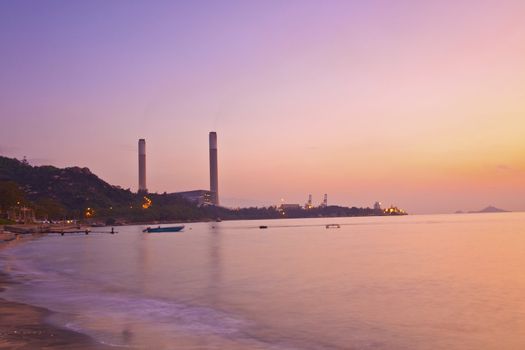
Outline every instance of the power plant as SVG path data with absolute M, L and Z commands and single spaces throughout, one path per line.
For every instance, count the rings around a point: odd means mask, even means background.
M 212 130 L 209 134 L 209 155 L 210 177 L 210 190 L 205 190 L 201 189 L 171 193 L 168 195 L 175 195 L 183 198 L 200 206 L 205 206 L 210 205 L 219 206 L 218 171 L 218 156 L 217 133 Z M 138 175 L 139 179 L 138 189 L 138 193 L 148 194 L 146 182 L 146 143 L 145 139 L 138 139 Z M 308 199 L 304 206 L 297 204 L 284 203 L 284 199 L 281 199 L 282 203 L 276 207 L 284 216 L 285 210 L 290 211 L 302 209 L 309 210 L 319 208 L 328 208 L 328 195 L 325 193 L 322 201 L 317 208 L 313 204 L 312 194 L 308 194 Z M 383 210 L 380 202 L 376 202 L 373 207 L 376 212 L 380 212 L 389 215 L 402 215 L 406 214 L 403 210 L 393 207 Z M 142 205 L 151 206 L 151 201 L 146 197 L 143 198 L 148 202 Z
M 186 199 L 199 205 L 219 205 L 218 184 L 218 170 L 217 147 L 217 132 L 209 132 L 209 150 L 210 172 L 210 190 L 197 190 L 180 192 L 174 193 Z M 139 168 L 138 174 L 139 180 L 138 193 L 147 193 L 146 178 L 146 144 L 145 139 L 139 139 L 138 144 L 138 162 Z
M 138 144 L 138 154 L 139 176 L 139 181 L 138 192 L 141 193 L 145 193 L 147 192 L 146 181 L 146 146 L 145 139 L 139 139 Z
M 308 202 L 306 203 L 304 208 L 307 209 L 311 209 L 313 208 L 312 199 L 312 194 L 309 194 L 308 198 Z
M 218 171 L 217 148 L 217 132 L 209 132 L 209 154 L 210 160 L 209 158 L 210 164 L 210 181 L 211 203 L 214 205 L 219 206 L 218 179 Z
M 327 198 L 327 194 L 324 194 L 323 202 L 320 205 L 320 207 L 322 207 L 326 208 L 328 205 Z

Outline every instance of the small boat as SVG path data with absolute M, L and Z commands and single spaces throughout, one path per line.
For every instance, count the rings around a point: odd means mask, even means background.
M 340 225 L 338 224 L 327 224 L 326 227 L 326 229 L 335 228 L 340 228 Z
M 258 227 L 261 229 L 266 229 L 269 227 L 265 225 L 262 225 Z
M 183 226 L 176 226 L 164 227 L 160 227 L 160 226 L 155 228 L 149 227 L 148 227 L 142 231 L 145 232 L 151 233 L 170 232 L 178 232 L 182 230 L 185 226 L 181 225 Z

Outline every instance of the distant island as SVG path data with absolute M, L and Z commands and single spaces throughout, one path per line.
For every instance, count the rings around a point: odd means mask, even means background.
M 92 224 L 103 224 L 110 225 L 136 223 L 185 222 L 194 221 L 262 219 L 365 216 L 407 215 L 404 211 L 393 206 L 385 210 L 379 207 L 369 208 L 348 207 L 329 205 L 316 207 L 293 205 L 241 208 L 229 208 L 199 203 L 189 199 L 180 193 L 135 193 L 130 190 L 108 184 L 86 168 L 77 167 L 59 168 L 52 166 L 32 166 L 27 161 L 14 159 L 0 156 L 0 225 L 23 221 L 71 221 Z
M 509 212 L 506 210 L 502 210 L 504 209 L 497 208 L 493 206 L 489 206 L 481 210 L 477 211 L 471 211 L 468 213 L 496 213 Z
M 510 212 L 490 205 L 485 208 L 481 210 L 477 211 L 469 211 L 465 213 L 499 213 Z M 461 214 L 466 212 L 460 210 L 455 212 L 457 214 Z

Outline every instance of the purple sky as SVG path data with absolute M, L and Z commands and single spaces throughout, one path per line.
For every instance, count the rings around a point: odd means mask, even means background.
M 414 213 L 445 212 L 478 209 L 491 204 L 511 210 L 525 210 L 525 1 L 311 1 L 0 1 L 0 154 L 20 158 L 26 155 L 31 163 L 64 166 L 85 166 L 110 183 L 137 190 L 137 139 L 147 140 L 148 189 L 161 192 L 208 188 L 208 131 L 218 131 L 221 202 L 227 205 L 269 205 L 281 201 L 304 203 L 311 192 L 318 203 L 327 192 L 331 204 L 371 206 L 375 200 L 396 204 Z

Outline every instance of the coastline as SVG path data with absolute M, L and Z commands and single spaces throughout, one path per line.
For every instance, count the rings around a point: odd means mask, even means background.
M 111 347 L 98 343 L 92 338 L 84 334 L 52 325 L 46 321 L 53 312 L 47 309 L 23 303 L 9 301 L 2 298 L 2 293 L 8 285 L 16 283 L 9 275 L 0 270 L 0 349 L 46 349 L 50 348 L 57 349 L 110 349 Z M 0 241 L 0 250 L 5 249 L 10 243 Z M 14 244 L 19 244 L 19 240 Z

